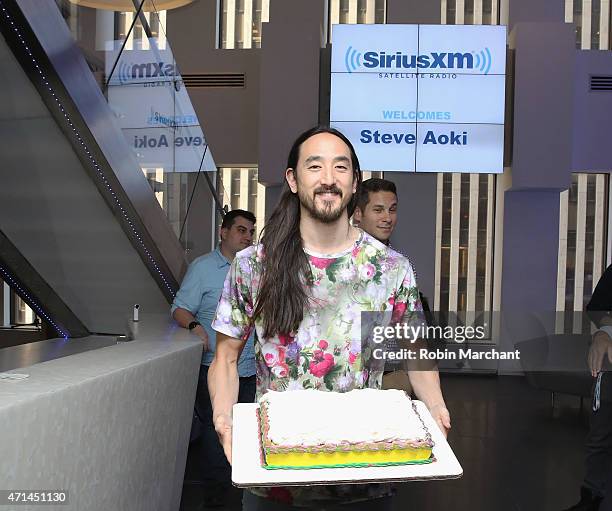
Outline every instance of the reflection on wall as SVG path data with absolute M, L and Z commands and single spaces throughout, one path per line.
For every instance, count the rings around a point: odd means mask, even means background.
M 252 212 L 256 218 L 256 229 L 255 240 L 258 239 L 265 222 L 265 186 L 258 182 L 258 169 L 254 167 L 249 168 L 219 167 L 217 188 L 219 197 L 221 197 L 223 206 L 226 210 L 242 209 Z M 220 216 L 216 225 L 220 226 L 221 222 Z
M 495 176 L 491 174 L 455 174 L 438 174 L 438 205 L 436 247 L 437 263 L 435 286 L 434 309 L 445 312 L 457 312 L 470 325 L 477 319 L 479 324 L 485 323 L 485 315 L 476 316 L 475 311 L 492 311 L 492 279 L 494 204 Z
M 557 304 L 556 308 L 559 312 L 556 324 L 557 333 L 579 333 L 590 328 L 588 318 L 574 313 L 583 311 L 591 296 L 594 289 L 606 266 L 606 231 L 609 197 L 608 190 L 610 177 L 606 174 L 573 173 L 571 188 L 560 194 L 559 248 L 557 287 Z
M 134 23 L 135 12 L 117 12 L 102 10 L 95 10 L 96 22 L 96 49 L 100 51 L 106 51 L 108 41 L 121 40 L 126 39 L 125 50 L 149 50 L 151 46 L 144 27 L 143 23 L 138 20 Z M 167 11 L 142 12 L 142 14 L 159 49 L 164 51 L 167 47 L 166 26 Z
M 269 12 L 270 0 L 221 0 L 221 12 L 220 21 L 221 21 L 219 46 L 223 49 L 240 49 L 261 48 L 262 23 L 269 21 Z
M 557 313 L 556 329 L 557 333 L 578 333 L 591 328 L 587 317 L 573 313 L 582 311 L 590 299 L 593 290 L 606 266 L 607 250 L 606 230 L 609 214 L 609 174 L 575 173 L 572 178 L 572 184 L 570 189 L 560 194 L 559 250 L 557 286 Z M 574 23 L 576 28 L 576 48 L 586 50 L 610 50 L 611 28 L 611 17 L 610 0 L 565 0 L 565 22 Z
M 499 24 L 499 15 L 500 9 L 499 0 L 442 0 L 441 4 L 442 24 L 472 24 L 495 25 Z
M 166 36 L 167 10 L 156 10 L 156 4 L 148 0 L 143 6 L 142 12 L 137 12 L 138 2 L 133 11 L 121 12 L 76 5 L 68 0 L 55 0 L 103 93 L 107 98 L 128 143 L 132 148 L 140 166 L 176 234 L 187 252 L 194 250 L 199 254 L 203 249 L 202 234 L 209 231 L 209 225 L 200 225 L 204 216 L 199 205 L 210 202 L 210 193 L 204 176 L 197 173 L 203 170 L 216 173 L 216 166 L 172 53 L 170 44 Z M 188 219 L 190 203 L 199 213 Z
M 223 49 L 240 49 L 261 48 L 262 34 L 262 24 L 269 21 L 270 0 L 221 0 L 220 33 L 219 47 Z M 362 24 L 385 23 L 386 17 L 386 0 L 329 0 L 329 15 L 328 40 L 331 41 L 332 24 Z
M 610 49 L 611 25 L 611 19 L 610 0 L 565 0 L 565 21 L 569 23 L 574 23 L 576 28 L 576 47 L 580 49 L 595 49 L 606 50 Z
M 106 52 L 107 98 L 128 143 L 133 149 L 141 168 L 162 168 L 164 172 L 181 172 L 216 171 L 214 161 L 188 94 L 184 86 L 175 60 L 169 46 L 164 50 L 157 48 L 155 38 L 149 38 L 150 49 L 121 50 L 121 41 L 111 41 Z
M 380 171 L 363 171 L 362 174 L 362 180 L 364 181 L 371 178 L 384 178 L 384 173 Z
M 436 236 L 436 267 L 434 297 L 434 309 L 444 312 L 457 312 L 459 318 L 467 324 L 490 324 L 493 299 L 493 270 L 495 189 L 498 177 L 491 174 L 473 174 L 438 174 Z M 442 0 L 441 5 L 441 24 L 472 24 L 499 25 L 499 0 Z
M 26 303 L 10 288 L 8 284 L 4 282 L 0 279 L 0 327 L 10 328 L 15 326 L 34 325 L 40 326 L 41 322 L 40 319 Z
M 329 22 L 328 39 L 331 43 L 332 31 L 333 24 L 381 24 L 386 23 L 386 0 L 331 0 L 329 3 Z

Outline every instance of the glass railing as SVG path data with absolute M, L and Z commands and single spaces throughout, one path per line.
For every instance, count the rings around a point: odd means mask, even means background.
M 156 2 L 149 0 L 55 0 L 112 110 L 128 144 L 133 150 L 139 164 L 176 234 L 187 251 L 193 246 L 192 236 L 203 231 L 197 219 L 189 219 L 190 204 L 194 201 L 213 201 L 208 183 L 216 183 L 216 176 L 211 174 L 203 177 L 198 174 L 217 172 L 216 166 L 203 130 L 184 84 L 166 35 L 166 11 L 156 9 Z

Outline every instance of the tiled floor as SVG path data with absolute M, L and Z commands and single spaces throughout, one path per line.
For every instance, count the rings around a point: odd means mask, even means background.
M 443 386 L 453 425 L 449 440 L 464 470 L 464 476 L 458 480 L 450 481 L 405 483 L 398 486 L 395 509 L 495 511 L 551 511 L 563 509 L 576 501 L 583 472 L 583 445 L 588 423 L 586 410 L 581 414 L 579 397 L 557 396 L 554 412 L 551 407 L 550 393 L 533 389 L 521 377 L 447 376 L 443 378 Z M 184 485 L 182 511 L 194 511 L 200 509 L 201 491 L 197 486 Z M 232 489 L 225 508 L 216 509 L 240 510 L 240 490 Z

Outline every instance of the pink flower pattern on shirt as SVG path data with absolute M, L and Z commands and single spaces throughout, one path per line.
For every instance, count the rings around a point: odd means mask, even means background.
M 257 363 L 257 398 L 270 389 L 279 391 L 286 390 L 290 381 L 296 387 L 338 391 L 337 379 L 342 378 L 342 391 L 365 386 L 376 387 L 380 385 L 381 374 L 364 368 L 361 350 L 361 312 L 372 311 L 389 312 L 391 322 L 412 321 L 411 314 L 422 309 L 412 268 L 408 260 L 363 232 L 354 246 L 340 254 L 331 255 L 309 254 L 313 281 L 311 306 L 305 311 L 304 318 L 297 332 L 286 333 L 267 339 L 262 338 L 260 321 L 253 322 L 252 316 L 260 282 L 263 251 L 261 246 L 250 247 L 238 253 L 228 274 L 213 325 L 215 330 L 235 338 L 246 339 L 250 334 L 253 327 L 259 335 L 254 347 Z
M 256 329 L 255 353 L 257 369 L 257 399 L 269 389 L 279 391 L 305 389 L 344 392 L 357 388 L 369 387 L 380 388 L 382 377 L 382 367 L 375 370 L 365 366 L 361 326 L 362 312 L 388 312 L 387 324 L 401 320 L 410 323 L 420 319 L 419 313 L 422 309 L 413 270 L 407 259 L 384 245 L 363 231 L 355 245 L 342 253 L 330 255 L 308 254 L 312 274 L 311 301 L 297 332 L 286 333 L 265 339 L 262 335 L 261 322 L 252 318 L 261 276 L 263 251 L 261 246 L 250 247 L 237 254 L 226 279 L 212 328 L 233 338 L 246 339 Z M 347 489 L 341 486 L 289 487 L 283 496 L 295 504 L 326 500 L 335 501 Z M 351 486 L 348 496 L 340 497 L 353 501 L 388 494 L 388 485 Z M 255 489 L 254 493 L 273 498 L 268 489 Z

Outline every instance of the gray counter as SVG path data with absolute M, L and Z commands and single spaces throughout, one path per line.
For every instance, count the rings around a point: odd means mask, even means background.
M 0 381 L 0 489 L 25 490 L 69 490 L 69 506 L 46 505 L 44 509 L 87 511 L 179 510 L 179 506 L 201 353 L 201 343 L 189 332 L 173 324 L 167 316 L 143 315 L 133 331 L 135 341 L 98 347 L 114 340 L 108 338 L 47 342 L 50 358 L 64 347 L 71 354 L 11 371 L 28 374 L 29 378 L 18 381 Z M 13 352 L 12 360 L 26 360 L 27 356 Z M 17 508 L 24 511 L 41 507 L 26 505 Z M 42 346 L 31 346 L 31 351 L 46 351 Z M 84 352 L 77 352 L 80 341 Z M 27 352 L 27 345 L 18 347 Z

